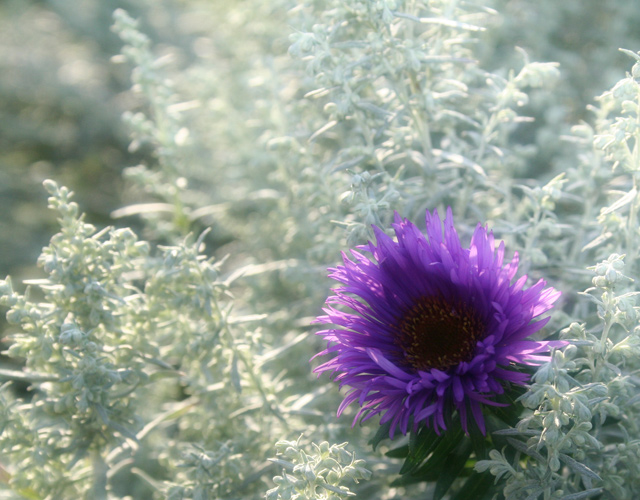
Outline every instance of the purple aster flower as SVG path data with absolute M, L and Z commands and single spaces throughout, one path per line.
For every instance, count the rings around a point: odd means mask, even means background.
M 469 411 L 483 435 L 485 431 L 482 405 L 501 406 L 491 398 L 504 392 L 506 383 L 524 384 L 529 375 L 513 368 L 515 364 L 533 365 L 547 359 L 539 354 L 564 343 L 528 339 L 550 320 L 532 321 L 550 309 L 561 294 L 541 280 L 524 290 L 526 275 L 512 282 L 518 267 L 518 254 L 504 266 L 504 242 L 495 249 L 493 233 L 478 223 L 468 248 L 462 248 L 449 207 L 443 226 L 436 211 L 426 214 L 426 237 L 412 223 L 396 214 L 394 227 L 397 242 L 374 226 L 377 241 L 351 250 L 353 260 L 343 253 L 344 264 L 330 269 L 330 277 L 343 284 L 327 300 L 326 315 L 318 317 L 316 322 L 335 325 L 318 333 L 328 341 L 328 348 L 317 355 L 338 354 L 314 370 L 318 373 L 331 372 L 339 383 L 350 388 L 338 410 L 338 416 L 354 401 L 360 406 L 353 423 L 381 414 L 381 425 L 390 421 L 390 438 L 398 428 L 406 435 L 412 416 L 414 431 L 421 421 L 439 431 L 446 428 L 445 415 L 457 410 L 466 433 Z M 335 309 L 333 305 L 346 306 L 351 312 Z

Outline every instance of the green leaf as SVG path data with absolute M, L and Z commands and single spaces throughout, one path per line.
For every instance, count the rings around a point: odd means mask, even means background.
M 24 489 L 19 489 L 15 491 L 24 498 L 28 500 L 41 500 L 42 498 L 36 491 L 31 488 L 22 488 Z
M 488 405 L 484 406 L 486 412 L 495 415 L 503 421 L 510 427 L 515 426 L 518 422 L 523 409 L 522 405 L 517 399 L 526 392 L 526 389 L 522 387 L 514 385 L 506 390 L 503 394 L 496 397 L 495 401 L 499 403 L 505 404 L 508 406 L 492 406 Z
M 409 445 L 407 444 L 402 446 L 401 446 L 388 451 L 385 455 L 388 457 L 393 458 L 404 458 L 408 457 L 409 453 Z
M 597 487 L 599 488 L 594 488 L 580 492 L 572 494 L 567 495 L 562 497 L 561 500 L 581 500 L 602 493 L 603 489 L 602 487 Z
M 450 500 L 488 500 L 494 492 L 494 476 L 488 472 L 479 473 L 475 472 L 467 479 L 461 489 L 452 496 Z
M 543 463 L 547 460 L 532 447 L 528 446 L 523 442 L 513 438 L 507 437 L 506 439 L 509 444 L 514 448 L 519 451 L 533 458 L 539 462 Z
M 594 480 L 598 481 L 602 481 L 601 477 L 587 466 L 577 461 L 571 457 L 563 453 L 559 453 L 559 459 L 571 468 L 575 472 L 583 476 L 583 481 L 585 477 Z
M 374 451 L 381 441 L 389 437 L 389 433 L 391 425 L 391 421 L 389 421 L 381 425 L 375 435 L 369 442 L 372 446 Z
M 426 460 L 430 453 L 434 450 L 444 437 L 444 434 L 439 436 L 432 428 L 422 426 L 418 431 L 410 433 L 410 438 L 408 446 L 409 448 L 407 459 L 400 470 L 400 474 L 405 474 L 414 470 L 422 463 Z
M 470 439 L 476 459 L 481 460 L 487 458 L 488 452 L 489 438 L 481 433 L 479 429 L 474 425 L 476 424 L 471 424 L 469 431 L 469 435 Z
M 407 458 L 400 471 L 400 474 L 406 474 L 411 472 L 417 468 L 422 463 L 426 460 L 429 455 L 439 444 L 444 439 L 445 434 L 439 435 L 431 428 L 423 427 L 416 433 L 411 434 L 409 444 L 409 452 Z
M 420 455 L 423 460 L 417 461 L 418 456 L 409 456 L 407 459 L 400 472 L 404 476 L 395 480 L 391 486 L 395 486 L 416 483 L 416 482 L 436 480 L 441 472 L 446 459 L 457 447 L 463 439 L 469 439 L 465 436 L 461 427 L 455 426 L 444 433 L 431 443 L 424 451 L 420 450 Z M 416 464 L 420 464 L 420 462 L 428 457 L 425 463 L 416 469 Z
M 434 492 L 433 500 L 441 500 L 464 468 L 465 465 L 473 450 L 471 439 L 463 439 L 455 451 L 455 453 L 449 455 L 444 461 L 442 469 L 437 480 Z
M 409 446 L 410 454 L 418 457 L 421 453 L 424 454 L 426 450 L 430 451 L 435 445 L 440 437 L 433 429 L 422 425 L 419 430 L 410 434 Z M 426 458 L 426 453 L 422 458 Z

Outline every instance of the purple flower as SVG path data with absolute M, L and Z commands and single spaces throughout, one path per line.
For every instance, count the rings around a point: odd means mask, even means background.
M 318 373 L 331 372 L 339 383 L 350 388 L 338 410 L 338 416 L 354 401 L 360 406 L 353 423 L 381 414 L 380 424 L 390 422 L 390 438 L 398 428 L 406 435 L 412 416 L 414 430 L 421 421 L 439 431 L 446 428 L 445 416 L 457 410 L 466 433 L 470 413 L 481 431 L 485 433 L 482 405 L 500 406 L 491 397 L 503 393 L 505 383 L 524 384 L 529 376 L 515 369 L 515 364 L 537 364 L 547 358 L 538 354 L 565 343 L 527 339 L 550 320 L 532 321 L 550 309 L 561 294 L 541 281 L 523 290 L 527 276 L 512 282 L 518 267 L 518 255 L 503 266 L 504 242 L 495 248 L 493 234 L 478 223 L 468 248 L 463 248 L 453 224 L 452 210 L 448 208 L 443 228 L 437 211 L 426 214 L 426 238 L 413 223 L 396 215 L 394 227 L 397 242 L 374 226 L 377 241 L 351 251 L 353 260 L 343 253 L 344 264 L 330 269 L 330 277 L 342 283 L 327 300 L 326 315 L 318 317 L 316 322 L 335 325 L 318 333 L 328 342 L 328 348 L 317 355 L 338 354 L 314 370 Z M 351 312 L 336 309 L 333 305 L 346 306 Z

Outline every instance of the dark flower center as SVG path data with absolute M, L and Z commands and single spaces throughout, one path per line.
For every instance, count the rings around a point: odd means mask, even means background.
M 471 360 L 478 340 L 485 336 L 486 326 L 482 319 L 471 305 L 458 301 L 448 301 L 439 296 L 421 298 L 412 308 L 408 310 L 397 325 L 397 344 L 403 350 L 405 362 L 417 370 L 425 371 L 434 368 L 444 370 L 461 362 Z

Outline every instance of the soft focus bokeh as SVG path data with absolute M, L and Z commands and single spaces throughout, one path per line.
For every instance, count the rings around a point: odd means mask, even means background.
M 127 92 L 130 87 L 129 69 L 111 59 L 121 51 L 121 41 L 111 30 L 113 11 L 120 6 L 141 22 L 141 29 L 152 38 L 156 54 L 172 54 L 174 70 L 193 67 L 192 92 L 209 88 L 212 93 L 217 79 L 227 86 L 236 75 L 249 87 L 252 83 L 248 69 L 264 74 L 274 58 L 284 57 L 289 44 L 288 35 L 295 32 L 294 16 L 287 12 L 296 2 L 278 2 L 230 1 L 220 2 L 79 0 L 73 3 L 58 1 L 5 0 L 0 6 L 0 89 L 2 93 L 0 131 L 0 203 L 5 216 L 0 223 L 0 275 L 24 276 L 54 229 L 52 218 L 41 206 L 45 197 L 41 188 L 42 180 L 52 177 L 73 189 L 92 221 L 109 225 L 111 212 L 124 204 L 122 170 L 140 161 L 146 151 L 128 152 L 129 130 L 122 123 L 121 114 L 136 106 L 136 97 Z M 616 49 L 623 47 L 632 49 L 640 45 L 640 9 L 634 2 L 585 0 L 529 2 L 514 0 L 485 4 L 498 10 L 504 17 L 488 32 L 481 50 L 482 66 L 490 70 L 522 65 L 521 55 L 513 50 L 515 46 L 524 48 L 532 61 L 560 61 L 562 77 L 551 95 L 534 95 L 532 107 L 537 119 L 534 125 L 523 125 L 513 139 L 525 143 L 543 141 L 545 147 L 537 159 L 536 167 L 547 170 L 558 161 L 560 142 L 556 127 L 568 127 L 587 117 L 586 108 L 595 97 L 614 84 L 628 69 L 629 59 Z M 220 95 L 227 112 L 252 106 L 268 105 L 227 94 Z M 255 15 L 261 8 L 265 16 Z

